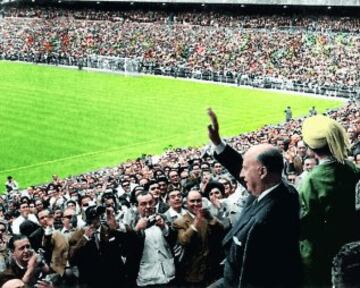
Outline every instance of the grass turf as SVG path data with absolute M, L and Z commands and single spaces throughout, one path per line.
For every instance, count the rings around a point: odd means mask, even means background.
M 48 181 L 53 173 L 62 176 L 74 175 L 108 166 L 113 166 L 125 160 L 137 157 L 142 154 L 160 154 L 167 146 L 182 147 L 207 143 L 207 123 L 206 108 L 210 106 L 218 113 L 222 135 L 229 136 L 256 129 L 266 124 L 284 121 L 284 108 L 288 105 L 292 106 L 294 117 L 307 114 L 310 107 L 314 105 L 318 111 L 341 106 L 341 101 L 285 94 L 248 88 L 229 87 L 207 83 L 199 83 L 150 77 L 128 77 L 119 75 L 5 62 L 0 62 L 0 182 L 4 184 L 6 176 L 12 175 L 23 187 Z

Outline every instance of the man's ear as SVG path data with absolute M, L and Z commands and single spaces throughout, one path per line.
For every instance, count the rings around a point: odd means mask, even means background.
M 266 167 L 265 166 L 261 166 L 259 170 L 260 178 L 263 179 L 266 177 L 267 177 L 268 173 L 268 171 Z

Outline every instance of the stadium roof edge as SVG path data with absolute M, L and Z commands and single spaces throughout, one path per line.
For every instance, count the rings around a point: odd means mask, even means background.
M 360 0 L 318 0 L 314 1 L 310 0 L 160 0 L 134 0 L 130 1 L 126 0 L 111 0 L 101 1 L 100 2 L 105 2 L 132 3 L 137 3 L 148 4 L 152 3 L 179 4 L 220 4 L 224 5 L 228 4 L 247 5 L 260 5 L 285 6 L 284 9 L 287 6 L 308 6 L 343 7 L 347 6 L 350 7 L 360 7 Z M 98 0 L 77 0 L 76 2 L 99 2 Z M 69 1 L 74 2 L 73 0 L 65 0 L 62 2 L 67 2 Z

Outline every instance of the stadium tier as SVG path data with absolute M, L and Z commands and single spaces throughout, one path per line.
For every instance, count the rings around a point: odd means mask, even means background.
M 196 12 L 159 10 L 148 11 L 140 10 L 119 10 L 39 7 L 19 8 L 5 7 L 4 16 L 0 23 L 0 59 L 17 60 L 62 65 L 73 65 L 81 67 L 104 68 L 129 72 L 147 73 L 225 82 L 338 96 L 355 97 L 359 94 L 360 23 L 358 17 L 341 17 L 321 15 L 308 16 L 300 15 L 279 16 L 255 15 L 243 15 L 236 12 L 226 12 L 204 11 L 200 14 Z

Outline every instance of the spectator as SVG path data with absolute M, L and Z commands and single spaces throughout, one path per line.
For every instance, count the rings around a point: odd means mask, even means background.
M 179 273 L 184 286 L 192 287 L 192 285 L 205 286 L 215 280 L 218 275 L 218 266 L 221 260 L 219 253 L 221 254 L 218 248 L 223 235 L 224 227 L 217 219 L 212 216 L 208 210 L 202 208 L 202 198 L 200 193 L 195 190 L 191 190 L 187 197 L 187 204 L 188 212 L 183 216 L 172 224 L 178 233 L 178 241 L 184 248 L 184 254 Z
M 110 287 L 115 283 L 122 283 L 123 287 L 127 287 L 126 270 L 123 262 L 121 256 L 126 257 L 127 245 L 132 242 L 131 236 L 131 232 L 124 227 L 120 231 L 116 230 L 119 228 L 114 216 L 113 211 L 106 212 L 107 218 L 107 226 L 100 223 L 100 215 L 105 212 L 99 207 L 91 206 L 86 209 L 86 220 L 87 226 L 74 232 L 69 240 L 69 245 L 70 263 L 78 266 L 79 272 L 79 278 L 80 284 L 87 285 L 87 287 Z
M 331 285 L 331 263 L 333 258 L 342 245 L 349 242 L 359 240 L 358 221 L 355 210 L 355 187 L 360 178 L 360 169 L 356 168 L 354 164 L 346 160 L 349 141 L 344 129 L 338 122 L 322 115 L 318 115 L 305 120 L 302 130 L 305 144 L 314 152 L 320 163 L 304 180 L 299 192 L 301 197 L 302 207 L 301 219 L 302 231 L 301 253 L 305 267 L 305 280 L 308 285 L 322 286 Z
M 290 106 L 287 106 L 287 107 L 284 112 L 285 114 L 285 118 L 286 122 L 288 122 L 292 120 L 292 111 Z
M 20 234 L 20 226 L 25 220 L 29 220 L 37 224 L 38 224 L 38 221 L 35 215 L 30 213 L 29 206 L 30 205 L 26 202 L 22 202 L 24 203 L 21 203 L 19 208 L 20 214 L 20 216 L 15 219 L 12 224 L 12 233 L 15 234 Z
M 8 247 L 12 253 L 12 257 L 8 268 L 4 272 L 0 274 L 0 285 L 2 285 L 9 280 L 14 279 L 20 279 L 27 285 L 31 286 L 35 284 L 39 278 L 40 274 L 49 272 L 49 268 L 43 261 L 40 256 L 31 250 L 31 246 L 29 241 L 27 237 L 22 235 L 14 235 L 9 241 Z
M 0 287 L 2 288 L 25 288 L 25 286 L 24 282 L 19 279 L 13 279 L 11 280 L 10 280 L 5 283 Z
M 6 184 L 5 182 L 5 187 L 7 192 L 10 192 L 14 190 L 17 190 L 19 186 L 18 185 L 16 181 L 14 180 L 12 176 L 8 176 L 7 179 Z
M 333 287 L 340 288 L 352 288 L 359 287 L 360 283 L 360 247 L 359 242 L 351 242 L 353 243 L 348 243 L 341 247 L 341 248 L 334 258 L 332 268 L 332 283 Z
M 170 283 L 175 277 L 175 265 L 174 260 L 167 237 L 170 235 L 169 228 L 161 215 L 155 213 L 155 202 L 151 193 L 143 192 L 137 196 L 139 219 L 134 229 L 136 231 L 142 235 L 144 243 L 142 251 L 139 251 L 141 255 L 139 270 L 136 281 L 137 285 L 141 287 L 152 285 L 162 285 Z

